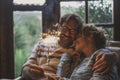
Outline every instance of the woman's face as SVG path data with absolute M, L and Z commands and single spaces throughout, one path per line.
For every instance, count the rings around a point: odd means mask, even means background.
M 75 50 L 78 52 L 82 51 L 86 45 L 86 42 L 83 36 L 80 34 L 78 38 L 76 39 L 75 44 Z
M 83 51 L 84 48 L 88 46 L 89 42 L 89 37 L 85 37 L 84 35 L 79 34 L 79 35 L 75 42 L 75 50 L 78 52 Z

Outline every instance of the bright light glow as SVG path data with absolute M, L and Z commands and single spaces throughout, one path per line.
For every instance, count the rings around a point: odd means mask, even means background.
M 56 46 L 57 42 L 58 44 L 59 37 L 51 36 L 47 36 L 46 38 L 42 40 L 42 41 L 44 45 L 49 47 L 54 46 Z
M 49 52 L 49 54 L 52 54 L 53 51 L 59 47 L 58 43 L 59 39 L 60 38 L 55 36 L 49 35 L 47 37 L 42 39 L 41 42 L 41 48 L 44 52 L 45 51 Z
M 17 4 L 30 4 L 43 5 L 44 4 L 46 0 L 14 0 L 14 3 Z

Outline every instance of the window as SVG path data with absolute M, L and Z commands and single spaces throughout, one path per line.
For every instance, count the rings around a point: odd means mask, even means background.
M 113 32 L 114 34 L 113 29 L 114 26 L 112 25 L 114 24 L 113 19 L 113 0 L 91 0 L 93 1 L 89 0 L 85 0 L 81 1 L 75 0 L 71 1 L 73 0 L 68 0 L 66 1 L 62 1 L 60 2 L 61 12 L 61 16 L 67 13 L 74 13 L 80 15 L 82 19 L 84 22 L 85 23 L 94 23 L 99 27 L 103 26 L 102 27 L 102 29 L 104 29 L 107 35 L 108 34 L 110 37 L 106 39 L 110 40 L 113 40 Z
M 113 23 L 113 13 L 112 15 L 113 11 L 113 0 L 106 0 L 100 1 L 101 0 L 97 1 L 88 1 L 88 22 L 91 23 L 99 23 L 97 24 L 102 23 Z
M 26 12 L 19 11 L 15 11 L 14 14 L 14 33 L 15 49 L 15 72 L 16 76 L 19 76 L 23 64 L 31 53 L 34 45 L 35 45 L 35 44 L 40 38 L 40 34 L 42 31 L 42 21 L 41 17 L 42 19 L 41 11 L 24 11 Z
M 33 47 L 37 42 L 40 38 L 40 34 L 42 33 L 42 11 L 41 4 L 42 6 L 45 2 L 45 0 L 14 0 L 14 10 L 13 14 L 14 24 L 14 41 L 15 45 L 14 49 L 15 61 L 15 77 L 18 77 L 20 74 L 22 66 L 25 62 L 30 54 L 31 54 Z
M 68 2 L 60 2 L 61 14 L 62 17 L 63 15 L 68 13 L 72 13 L 80 15 L 84 22 L 85 20 L 85 14 L 84 16 L 85 12 L 85 2 L 83 1 L 72 1 Z

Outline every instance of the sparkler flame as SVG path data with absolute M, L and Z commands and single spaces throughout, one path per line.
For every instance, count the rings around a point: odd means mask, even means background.
M 43 33 L 42 35 L 41 44 L 43 47 L 43 51 L 46 51 L 44 53 L 47 57 L 47 62 L 49 65 L 50 60 L 49 56 L 51 55 L 53 51 L 59 47 L 59 44 L 58 44 L 60 33 L 60 29 L 57 28 L 59 27 L 54 26 L 58 29 L 56 30 L 48 30 L 48 32 L 47 33 Z

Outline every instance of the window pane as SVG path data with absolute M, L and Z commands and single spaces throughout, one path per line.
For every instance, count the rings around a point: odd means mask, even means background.
M 113 27 L 111 27 L 107 28 L 109 27 L 104 28 L 106 27 L 102 28 L 106 31 L 106 37 L 108 41 L 113 40 Z
M 31 53 L 32 51 L 32 49 L 35 43 L 39 40 L 40 34 L 42 31 L 42 15 L 40 11 L 26 12 L 15 11 L 14 14 L 14 35 L 15 51 L 15 75 L 16 77 L 20 75 L 21 69 L 21 68 L 23 64 Z
M 45 2 L 45 0 L 13 0 L 15 4 L 32 4 L 39 5 L 43 5 Z
M 100 0 L 96 1 L 90 1 L 88 2 L 89 4 L 88 3 L 89 7 L 89 22 L 92 23 L 112 23 L 113 16 L 112 18 L 113 14 L 112 15 L 113 11 L 113 0 Z
M 105 34 L 107 41 L 113 40 L 113 27 L 112 26 L 108 27 L 102 26 L 104 27 L 97 27 L 101 29 L 102 29 L 102 30 Z
M 61 9 L 61 16 L 63 16 L 65 14 L 69 13 L 73 13 L 81 16 L 82 20 L 85 21 L 85 2 L 83 1 L 72 1 L 68 2 L 62 2 L 60 3 L 61 7 L 60 5 Z

